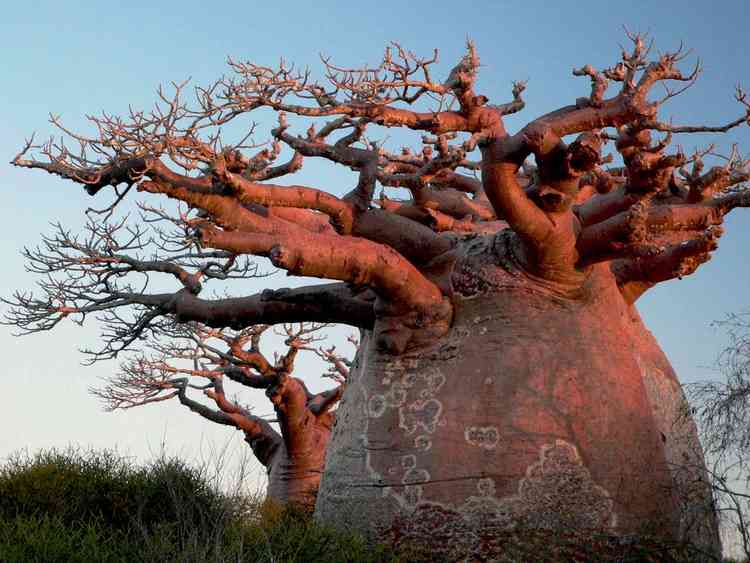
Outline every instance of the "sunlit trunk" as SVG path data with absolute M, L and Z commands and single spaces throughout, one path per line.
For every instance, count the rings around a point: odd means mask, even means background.
M 431 546 L 484 556 L 493 554 L 493 540 L 511 528 L 600 531 L 617 536 L 648 535 L 669 541 L 687 539 L 716 553 L 718 542 L 717 524 L 703 480 L 694 485 L 705 469 L 692 420 L 676 420 L 685 399 L 670 365 L 633 307 L 627 306 L 605 266 L 598 266 L 581 290 L 563 296 L 509 267 L 467 267 L 487 260 L 466 260 L 453 270 L 455 317 L 450 333 L 432 346 L 396 357 L 378 351 L 373 338 L 365 339 L 338 415 L 316 509 L 320 520 L 356 529 L 382 540 L 429 542 Z

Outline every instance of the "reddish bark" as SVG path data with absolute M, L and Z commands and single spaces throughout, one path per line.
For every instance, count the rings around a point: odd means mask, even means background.
M 686 477 L 671 470 L 673 461 L 690 449 L 690 477 L 699 482 L 705 475 L 691 422 L 674 435 L 667 432 L 668 418 L 675 417 L 683 398 L 665 358 L 636 315 L 634 301 L 655 284 L 692 273 L 716 247 L 724 216 L 734 208 L 750 206 L 750 195 L 739 185 L 750 177 L 749 164 L 735 152 L 704 174 L 708 151 L 689 158 L 671 147 L 672 135 L 726 131 L 750 120 L 750 102 L 738 91 L 743 117 L 721 126 L 680 126 L 658 120 L 660 107 L 678 93 L 669 84 L 691 85 L 699 73 L 678 70 L 684 53 L 666 53 L 651 62 L 642 36 L 629 35 L 633 45 L 611 69 L 597 70 L 587 64 L 573 73 L 591 79 L 590 95 L 533 120 L 514 133 L 506 131 L 503 116 L 523 109 L 524 83 L 514 83 L 511 102 L 495 105 L 474 89 L 480 62 L 474 44 L 441 84 L 430 77 L 435 58 L 419 59 L 395 44 L 377 69 L 343 69 L 326 62 L 326 84 L 282 65 L 275 69 L 231 61 L 236 76 L 199 91 L 199 105 L 193 110 L 180 103 L 181 86 L 161 113 L 130 115 L 130 121 L 95 117 L 99 139 L 73 138 L 106 158 L 96 163 L 53 144 L 37 147 L 46 158 L 25 156 L 34 149 L 30 141 L 13 162 L 17 166 L 41 169 L 84 185 L 91 194 L 119 184 L 187 204 L 192 210 L 177 221 L 204 261 L 214 252 L 223 262 L 214 266 L 161 256 L 161 260 L 112 262 L 114 232 L 101 232 L 103 244 L 79 244 L 62 235 L 51 241 L 52 251 L 28 252 L 34 268 L 42 274 L 71 274 L 67 282 L 43 285 L 44 299 L 18 294 L 8 321 L 30 332 L 52 328 L 63 318 L 133 306 L 141 313 L 134 322 L 112 313 L 103 355 L 115 356 L 158 325 L 163 314 L 220 327 L 311 320 L 348 323 L 368 333 L 333 441 L 317 511 L 323 520 L 350 523 L 369 534 L 435 541 L 445 533 L 481 558 L 487 556 L 498 530 L 520 524 L 551 530 L 572 526 L 623 535 L 649 530 L 664 540 L 688 539 L 715 551 L 716 521 L 703 490 L 684 492 Z M 238 254 L 262 255 L 290 274 L 328 278 L 344 282 L 232 299 L 200 299 L 201 282 L 233 272 Z M 245 156 L 244 139 L 220 151 L 214 138 L 198 136 L 263 106 L 280 112 L 272 148 Z M 305 158 L 318 158 L 353 170 L 357 179 L 341 198 L 315 187 L 263 183 L 297 171 Z M 389 152 L 364 136 L 378 127 L 404 127 L 428 133 L 421 151 Z M 173 295 L 121 290 L 110 282 L 133 272 L 171 274 L 183 287 Z M 329 120 L 293 136 L 285 114 Z M 407 188 L 411 200 L 375 199 L 377 186 Z M 428 96 L 452 97 L 456 104 L 431 110 L 421 107 Z M 601 150 L 612 140 L 622 164 L 610 167 Z M 293 153 L 286 164 L 270 166 L 284 144 Z M 652 101 L 656 84 L 667 84 L 667 95 Z M 617 92 L 607 98 L 609 84 L 617 83 Z M 478 148 L 480 160 L 467 157 Z
M 272 364 L 259 350 L 260 337 L 269 326 L 260 326 L 235 334 L 193 326 L 177 329 L 164 334 L 173 338 L 170 342 L 151 345 L 156 356 L 138 358 L 123 365 L 120 375 L 111 379 L 106 387 L 92 392 L 106 401 L 109 409 L 128 408 L 177 398 L 181 404 L 209 421 L 235 428 L 243 433 L 257 460 L 266 468 L 268 477 L 267 498 L 282 504 L 293 503 L 311 512 L 314 507 L 335 415 L 331 410 L 341 398 L 348 373 L 348 362 L 336 355 L 335 349 L 317 350 L 318 354 L 331 363 L 337 384 L 334 388 L 315 394 L 311 393 L 301 379 L 291 376 L 299 350 L 311 350 L 310 345 L 317 339 L 311 335 L 322 327 L 301 325 L 297 328 L 286 326 L 288 351 Z M 226 397 L 223 384 L 224 377 L 248 387 L 264 390 L 274 409 L 279 431 L 268 421 Z M 192 388 L 201 390 L 215 405 L 215 409 L 190 397 L 187 391 Z M 207 380 L 205 385 L 191 384 L 191 378 Z M 186 360 L 190 360 L 196 368 L 179 367 Z M 215 340 L 225 344 L 226 352 L 216 348 Z
M 632 306 L 623 298 L 607 265 L 596 265 L 581 289 L 566 293 L 523 274 L 508 247 L 488 236 L 463 244 L 451 273 L 456 317 L 448 334 L 433 345 L 395 357 L 376 350 L 373 340 L 365 341 L 356 361 L 351 384 L 341 406 L 316 510 L 320 519 L 406 544 L 426 542 L 448 559 L 467 553 L 480 558 L 500 557 L 504 546 L 497 543 L 509 530 L 540 529 L 623 535 L 653 534 L 665 541 L 687 540 L 716 553 L 719 545 L 712 500 L 704 483 L 694 481 L 703 461 L 693 422 L 677 425 L 685 403 L 674 372 Z M 490 265 L 490 256 L 502 259 L 502 265 Z

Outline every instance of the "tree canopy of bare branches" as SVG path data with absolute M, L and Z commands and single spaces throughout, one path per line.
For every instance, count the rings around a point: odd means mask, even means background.
M 715 251 L 726 214 L 750 204 L 750 164 L 737 147 L 724 151 L 712 146 L 688 155 L 673 140 L 695 133 L 720 134 L 750 123 L 750 101 L 739 86 L 735 94 L 737 118 L 722 124 L 680 124 L 663 117 L 664 107 L 699 79 L 700 63 L 689 66 L 685 49 L 656 54 L 645 36 L 628 32 L 629 45 L 611 67 L 598 69 L 585 62 L 571 74 L 590 83 L 579 97 L 508 132 L 504 117 L 523 111 L 526 82 L 515 81 L 498 101 L 479 91 L 480 57 L 473 42 L 444 79 L 436 78 L 437 51 L 423 58 L 394 43 L 376 66 L 350 68 L 322 59 L 322 77 L 282 61 L 276 67 L 229 60 L 230 74 L 189 94 L 187 82 L 160 89 L 154 110 L 90 117 L 93 135 L 69 131 L 56 116 L 51 121 L 62 135 L 40 145 L 29 139 L 11 164 L 44 171 L 83 186 L 90 195 L 111 199 L 93 215 L 85 238 L 76 238 L 61 228 L 38 249 L 25 252 L 32 268 L 44 276 L 37 295 L 21 293 L 5 301 L 12 306 L 6 321 L 27 332 L 48 330 L 67 317 L 80 321 L 92 313 L 105 319 L 104 348 L 94 353 L 109 358 L 164 329 L 164 323 L 197 322 L 214 329 L 290 323 L 342 323 L 365 331 L 356 386 L 349 385 L 346 423 L 329 458 L 330 485 L 317 503 L 324 520 L 351 511 L 359 526 L 372 532 L 375 510 L 384 514 L 378 533 L 397 525 L 402 511 L 424 514 L 395 531 L 396 538 L 429 537 L 428 523 L 440 505 L 450 513 L 451 533 L 460 538 L 465 502 L 499 488 L 506 499 L 516 498 L 509 480 L 481 481 L 489 466 L 522 482 L 539 458 L 552 451 L 585 461 L 606 492 L 628 482 L 633 491 L 595 502 L 600 489 L 592 489 L 591 519 L 580 522 L 628 533 L 639 520 L 656 518 L 665 538 L 679 536 L 676 513 L 660 521 L 669 474 L 653 489 L 638 488 L 636 476 L 666 464 L 671 450 L 659 441 L 659 402 L 678 400 L 674 376 L 655 342 L 647 339 L 633 304 L 656 284 L 691 274 Z M 256 274 L 247 256 L 264 258 L 286 274 L 326 280 L 292 289 L 271 289 L 249 296 L 207 298 L 202 288 L 209 280 Z M 178 215 L 147 206 L 143 212 L 178 229 L 173 248 L 162 238 L 148 257 L 141 231 L 115 219 L 115 209 L 134 189 L 147 201 L 171 200 L 183 206 Z M 331 186 L 297 184 L 291 177 L 315 158 L 352 171 L 347 193 L 337 196 Z M 163 292 L 124 279 L 160 274 L 176 278 L 179 290 Z M 393 149 L 382 138 L 393 128 L 417 132 L 417 147 Z M 530 444 L 521 455 L 490 458 L 498 439 L 519 444 L 519 431 Z M 554 394 L 542 408 L 532 398 L 551 393 L 559 363 L 576 386 Z M 500 374 L 504 382 L 480 408 L 472 395 Z M 603 465 L 601 450 L 615 451 L 623 477 Z M 276 126 L 263 134 L 253 117 L 274 111 Z M 466 459 L 470 477 L 450 460 Z M 458 416 L 460 396 L 469 414 Z

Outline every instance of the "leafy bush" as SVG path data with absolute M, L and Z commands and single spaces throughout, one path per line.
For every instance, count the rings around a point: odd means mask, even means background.
M 10 562 L 54 563 L 58 562 L 81 563 L 96 562 L 109 563 L 142 560 L 138 557 L 139 545 L 129 540 L 127 535 L 111 529 L 106 529 L 98 522 L 72 524 L 65 521 L 60 517 L 42 515 L 32 516 L 19 514 L 15 517 L 0 516 L 0 560 Z
M 109 451 L 81 451 L 72 449 L 67 451 L 52 450 L 38 453 L 33 456 L 13 455 L 0 470 L 0 515 L 5 517 L 21 515 L 30 517 L 40 515 L 54 517 L 68 524 L 89 523 L 96 520 L 109 529 L 126 530 L 135 525 L 146 530 L 164 524 L 180 522 L 194 526 L 206 525 L 221 518 L 226 508 L 223 496 L 210 488 L 200 470 L 188 466 L 178 459 L 160 458 L 145 467 L 134 467 L 128 459 Z
M 132 461 L 109 451 L 85 451 L 70 449 L 40 452 L 32 456 L 23 454 L 12 456 L 0 469 L 0 561 L 52 563 L 57 562 L 206 562 L 243 561 L 263 563 L 315 561 L 326 563 L 399 561 L 384 549 L 370 547 L 361 536 L 337 532 L 312 522 L 308 515 L 293 508 L 281 509 L 241 495 L 224 495 L 213 486 L 207 468 L 193 468 L 178 459 L 159 458 L 144 467 L 133 466 Z

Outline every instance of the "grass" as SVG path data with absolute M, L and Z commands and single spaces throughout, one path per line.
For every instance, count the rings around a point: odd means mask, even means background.
M 176 458 L 160 457 L 143 467 L 112 452 L 69 449 L 11 456 L 0 468 L 0 563 L 79 563 L 160 562 L 201 563 L 218 562 L 289 563 L 304 562 L 337 563 L 393 563 L 443 560 L 427 547 L 404 546 L 397 553 L 381 546 L 371 546 L 360 536 L 322 526 L 298 510 L 265 504 L 236 490 L 232 495 L 221 491 L 216 475 L 206 466 L 190 466 Z M 516 530 L 493 539 L 500 544 L 501 561 L 565 562 L 570 561 L 672 561 L 691 560 L 678 552 L 643 543 L 625 545 L 606 536 L 566 537 L 539 530 Z
M 243 561 L 265 563 L 314 561 L 327 562 L 394 562 L 400 560 L 383 548 L 372 548 L 359 536 L 338 532 L 316 524 L 307 515 L 293 509 L 284 510 L 257 502 L 255 498 L 220 493 L 205 468 L 190 467 L 178 459 L 159 458 L 145 467 L 135 467 L 130 461 L 111 452 L 68 450 L 13 456 L 0 469 L 0 562 L 59 562 L 230 562 Z

